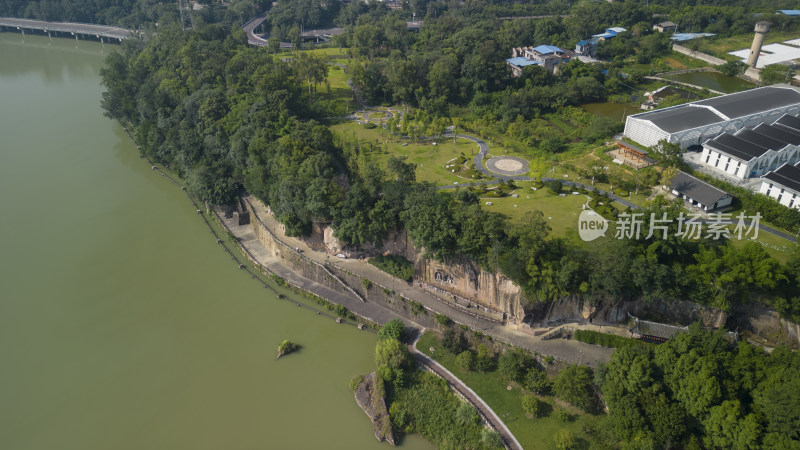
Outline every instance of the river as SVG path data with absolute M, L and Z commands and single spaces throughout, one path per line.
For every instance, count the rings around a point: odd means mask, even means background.
M 345 326 L 279 299 L 240 271 L 212 238 L 183 193 L 147 166 L 119 125 L 104 117 L 99 104 L 102 91 L 98 73 L 105 55 L 119 47 L 89 42 L 0 32 L 0 244 L 0 446 L 4 449 L 117 449 L 386 449 L 388 444 L 376 442 L 368 417 L 359 409 L 347 384 L 352 377 L 372 370 L 375 334 Z M 302 345 L 300 352 L 275 361 L 276 346 L 286 337 Z M 402 448 L 432 448 L 422 437 L 407 437 Z

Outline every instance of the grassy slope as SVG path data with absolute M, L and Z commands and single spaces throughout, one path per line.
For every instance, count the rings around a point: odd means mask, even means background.
M 408 156 L 407 162 L 411 162 L 417 164 L 416 176 L 418 181 L 427 181 L 440 185 L 451 185 L 455 182 L 463 183 L 475 180 L 459 177 L 442 166 L 463 153 L 470 161 L 477 152 L 477 145 L 465 139 L 457 139 L 455 145 L 452 139 L 440 139 L 435 146 L 428 142 L 417 143 L 388 136 L 377 128 L 367 129 L 360 125 L 353 122 L 347 122 L 330 127 L 333 131 L 345 136 L 354 136 L 360 140 L 381 146 L 381 150 L 368 155 L 385 168 L 386 162 L 390 156 Z
M 462 380 L 488 404 L 507 426 L 525 449 L 555 449 L 553 435 L 560 429 L 570 429 L 578 444 L 577 448 L 593 448 L 592 438 L 583 431 L 586 426 L 594 428 L 599 418 L 582 412 L 572 407 L 567 408 L 577 419 L 567 423 L 561 422 L 551 411 L 543 417 L 528 420 L 523 411 L 521 403 L 522 389 L 514 383 L 511 390 L 507 390 L 508 382 L 502 380 L 497 371 L 484 373 L 461 371 L 455 364 L 455 356 L 442 347 L 438 336 L 428 330 L 418 342 L 417 348 L 432 357 Z M 554 401 L 554 397 L 539 397 L 552 405 Z M 429 350 L 430 346 L 436 350 L 432 354 Z

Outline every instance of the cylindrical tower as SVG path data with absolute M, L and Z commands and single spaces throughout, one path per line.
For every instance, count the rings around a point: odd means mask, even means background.
M 746 64 L 750 67 L 755 68 L 766 34 L 769 30 L 772 24 L 772 23 L 765 21 L 758 21 L 755 26 L 755 34 L 754 38 Z

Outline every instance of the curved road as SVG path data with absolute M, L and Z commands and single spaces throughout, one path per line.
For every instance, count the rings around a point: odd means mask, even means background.
M 513 450 L 522 450 L 523 448 L 500 418 L 496 414 L 481 398 L 458 378 L 440 364 L 428 356 L 417 349 L 416 345 L 425 330 L 421 329 L 413 329 L 417 334 L 412 343 L 408 345 L 409 350 L 415 358 L 418 363 L 440 377 L 447 381 L 449 385 L 476 407 L 483 418 L 490 423 L 493 428 L 499 432 L 506 447 Z

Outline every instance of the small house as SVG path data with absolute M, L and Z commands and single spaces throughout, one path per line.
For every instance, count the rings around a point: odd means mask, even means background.
M 667 32 L 668 33 L 674 33 L 677 29 L 677 25 L 670 21 L 665 21 L 653 25 L 652 29 L 657 31 L 661 33 Z
M 730 194 L 692 176 L 681 171 L 677 173 L 671 182 L 670 189 L 673 195 L 683 199 L 691 205 L 705 212 L 711 212 L 727 206 L 731 205 L 734 197 Z

